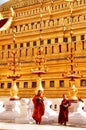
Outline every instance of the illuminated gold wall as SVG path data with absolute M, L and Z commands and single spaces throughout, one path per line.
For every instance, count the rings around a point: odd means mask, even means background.
M 70 60 L 67 59 L 71 56 L 70 55 L 71 42 L 70 33 L 71 27 L 69 3 L 62 1 L 58 0 L 52 3 L 50 1 L 45 3 L 42 5 L 39 3 L 26 6 L 28 4 L 16 3 L 14 6 L 15 16 L 12 24 L 15 30 L 16 45 L 13 44 L 13 38 L 12 27 L 5 31 L 0 32 L 0 96 L 10 96 L 9 92 L 10 88 L 12 85 L 12 80 L 7 78 L 7 75 L 12 73 L 8 68 L 8 63 L 10 59 L 12 50 L 17 50 L 17 58 L 18 56 L 21 64 L 21 71 L 17 71 L 16 73 L 22 75 L 20 79 L 17 80 L 17 84 L 19 88 L 19 96 L 22 97 L 32 97 L 34 94 L 35 86 L 37 82 L 38 76 L 34 74 L 31 73 L 31 68 L 35 68 L 36 66 L 34 61 L 35 55 L 36 57 L 38 46 L 42 46 L 44 50 L 44 55 L 46 59 L 47 73 L 41 75 L 44 88 L 44 94 L 46 97 L 50 97 L 52 98 L 57 97 L 61 97 L 63 93 L 68 93 L 70 85 L 70 79 L 66 79 L 61 75 L 65 72 L 71 71 L 70 70 Z M 73 34 L 72 43 L 73 47 L 74 63 L 74 70 L 78 71 L 83 76 L 79 79 L 75 79 L 75 84 L 78 89 L 78 95 L 82 97 L 86 97 L 86 1 L 82 0 L 81 2 L 76 2 L 72 3 L 73 12 L 72 25 Z M 4 17 L 9 17 L 10 13 L 9 9 L 7 10 L 9 4 L 7 2 L 1 9 Z M 40 37 L 42 41 L 41 43 L 40 41 Z M 22 5 L 18 7 L 17 5 Z M 65 33 L 64 31 L 65 28 Z

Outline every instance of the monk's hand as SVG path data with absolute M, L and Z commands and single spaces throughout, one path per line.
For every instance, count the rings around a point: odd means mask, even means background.
M 37 98 L 37 102 L 43 102 L 43 99 L 41 98 Z

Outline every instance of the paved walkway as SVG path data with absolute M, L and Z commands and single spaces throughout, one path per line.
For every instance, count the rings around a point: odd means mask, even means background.
M 34 124 L 22 124 L 8 123 L 4 123 L 0 122 L 0 130 L 86 130 L 86 126 L 78 126 L 80 125 L 72 126 L 74 125 L 61 126 L 57 124 L 42 124 L 38 125 Z

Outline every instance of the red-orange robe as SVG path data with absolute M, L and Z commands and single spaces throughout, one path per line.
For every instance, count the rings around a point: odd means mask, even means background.
M 36 94 L 32 100 L 34 104 L 34 108 L 32 116 L 35 121 L 41 123 L 42 119 L 43 114 L 44 116 L 45 106 L 43 100 L 43 97 L 38 95 L 37 96 Z M 38 98 L 41 98 L 42 100 L 42 101 L 38 101 Z
M 68 120 L 68 108 L 70 105 L 70 101 L 67 99 L 63 99 L 61 103 L 60 108 L 58 119 L 58 123 L 63 124 L 61 123 L 66 123 Z

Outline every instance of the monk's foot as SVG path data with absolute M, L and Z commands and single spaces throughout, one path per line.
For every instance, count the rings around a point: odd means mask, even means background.
M 61 125 L 64 123 L 60 122 L 58 123 Z
M 37 120 L 36 123 L 37 124 L 38 124 Z
M 65 127 L 67 125 L 65 121 L 64 124 Z

